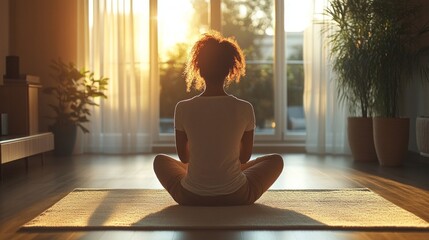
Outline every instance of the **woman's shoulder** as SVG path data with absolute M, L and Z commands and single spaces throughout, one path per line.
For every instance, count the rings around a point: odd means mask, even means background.
M 251 107 L 253 108 L 252 104 L 248 101 L 237 97 L 233 95 L 229 95 L 231 96 L 233 100 L 237 102 L 237 104 L 250 106 Z
M 177 101 L 176 107 L 180 105 L 185 105 L 189 103 L 194 101 L 197 96 L 192 97 L 187 99 L 181 100 L 178 102 Z
M 245 100 L 232 95 L 219 96 L 203 97 L 197 95 L 191 98 L 182 100 L 177 103 L 176 105 L 176 109 L 179 108 L 184 108 L 191 107 L 191 106 L 203 104 L 205 106 L 206 104 L 210 104 L 212 106 L 218 104 L 225 106 L 225 103 L 226 104 L 232 107 L 233 106 L 237 106 L 241 108 L 248 108 L 253 109 L 253 107 L 251 103 Z

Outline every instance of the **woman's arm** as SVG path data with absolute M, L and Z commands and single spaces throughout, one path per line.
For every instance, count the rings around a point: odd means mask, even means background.
M 188 139 L 186 133 L 186 132 L 178 130 L 175 131 L 176 144 L 176 148 L 180 161 L 184 163 L 188 163 L 189 161 L 189 146 Z
M 252 154 L 253 146 L 254 130 L 249 130 L 251 131 L 245 131 L 242 137 L 240 147 L 240 154 L 239 158 L 241 163 L 243 164 L 249 161 L 250 158 Z

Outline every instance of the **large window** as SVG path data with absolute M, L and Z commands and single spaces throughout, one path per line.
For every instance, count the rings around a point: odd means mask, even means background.
M 252 103 L 255 111 L 256 125 L 256 134 L 273 135 L 276 124 L 274 114 L 274 105 L 275 101 L 274 96 L 274 54 L 273 50 L 274 42 L 274 26 L 273 22 L 274 12 L 274 5 L 273 0 L 261 1 L 223 0 L 221 7 L 221 32 L 226 36 L 234 36 L 239 44 L 242 48 L 246 57 L 246 75 L 239 84 L 231 85 L 228 91 L 233 94 Z
M 300 19 L 308 1 L 302 0 L 287 0 L 283 1 L 267 0 L 252 1 L 236 0 L 157 0 L 158 75 L 160 85 L 159 110 L 159 134 L 166 139 L 172 139 L 174 130 L 173 121 L 174 107 L 178 101 L 194 96 L 197 92 L 186 92 L 183 71 L 188 52 L 191 46 L 200 35 L 211 28 L 219 30 L 226 36 L 234 36 L 245 52 L 247 66 L 246 75 L 239 84 L 232 84 L 227 91 L 252 103 L 255 110 L 257 128 L 256 133 L 256 140 L 286 140 L 305 135 L 305 120 L 303 108 L 303 91 L 304 83 L 303 60 L 303 31 L 306 23 Z M 281 24 L 274 23 L 279 20 L 285 22 Z M 301 15 L 297 15 L 296 11 L 301 11 Z
M 159 128 L 161 134 L 170 134 L 174 132 L 174 123 L 173 119 L 175 105 L 178 101 L 192 97 L 198 93 L 194 91 L 186 92 L 186 87 L 183 73 L 189 50 L 200 35 L 209 29 L 208 15 L 209 3 L 204 0 L 177 0 L 173 1 L 169 0 L 158 0 L 158 59 L 160 90 Z
M 286 111 L 286 117 L 285 132 L 286 138 L 292 136 L 303 135 L 306 130 L 306 124 L 303 106 L 304 80 L 303 51 L 304 30 L 309 25 L 311 17 L 312 8 L 311 0 L 285 0 L 283 13 L 285 34 L 285 57 L 286 71 L 285 75 L 287 83 L 284 90 L 287 97 L 285 105 Z

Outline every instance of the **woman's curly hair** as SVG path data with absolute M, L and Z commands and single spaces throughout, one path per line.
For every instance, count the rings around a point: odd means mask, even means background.
M 190 56 L 186 65 L 185 71 L 187 90 L 189 92 L 193 86 L 197 90 L 201 90 L 205 88 L 205 81 L 223 81 L 225 87 L 234 82 L 238 83 L 241 77 L 245 75 L 245 61 L 243 52 L 237 43 L 235 39 L 223 37 L 221 34 L 215 31 L 210 32 L 202 35 L 202 36 L 191 49 Z

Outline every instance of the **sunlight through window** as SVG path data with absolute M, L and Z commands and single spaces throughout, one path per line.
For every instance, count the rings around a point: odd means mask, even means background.
M 310 24 L 311 20 L 312 0 L 285 0 L 285 15 L 284 19 L 285 25 L 285 32 L 300 32 L 304 31 L 306 27 Z
M 163 0 L 159 0 L 158 3 L 158 24 L 159 34 L 158 38 L 159 40 L 160 56 L 163 60 L 169 57 L 166 55 L 179 43 L 185 43 L 189 42 L 189 38 L 191 33 L 190 28 L 191 23 L 194 12 L 194 8 L 189 0 L 177 0 L 173 1 Z

